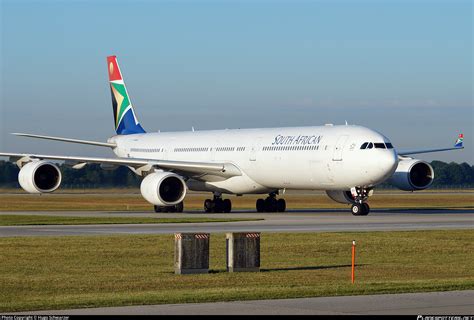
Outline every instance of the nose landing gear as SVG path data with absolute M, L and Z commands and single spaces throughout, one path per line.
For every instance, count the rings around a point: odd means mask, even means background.
M 368 215 L 369 211 L 370 213 L 370 208 L 368 204 L 366 203 L 357 204 L 359 203 L 352 205 L 351 210 L 352 214 L 356 216 L 363 216 Z
M 353 215 L 358 216 L 365 216 L 369 214 L 370 210 L 370 208 L 367 202 L 369 196 L 373 195 L 373 190 L 371 189 L 362 188 L 358 187 L 353 187 L 355 188 L 351 188 L 351 193 L 353 197 L 355 202 L 351 207 L 351 211 Z

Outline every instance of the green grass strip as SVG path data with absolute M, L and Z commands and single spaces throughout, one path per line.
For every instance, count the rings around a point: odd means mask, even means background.
M 89 217 L 67 216 L 28 215 L 0 215 L 0 226 L 42 225 L 78 225 L 101 224 L 153 224 L 176 223 L 195 223 L 218 222 L 258 221 L 262 219 L 225 218 L 172 218 L 122 217 Z
M 314 233 L 261 233 L 261 272 L 241 273 L 226 273 L 225 234 L 211 234 L 210 253 L 210 274 L 174 275 L 174 235 L 67 236 L 57 237 L 14 237 L 0 238 L 0 312 L 153 304 L 244 300 L 370 294 L 459 290 L 474 289 L 474 232 L 470 230 L 431 230 L 421 231 Z M 356 284 L 351 284 L 351 240 L 357 240 L 356 275 Z

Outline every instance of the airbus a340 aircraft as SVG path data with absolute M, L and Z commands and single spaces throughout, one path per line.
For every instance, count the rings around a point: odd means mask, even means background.
M 15 135 L 111 148 L 117 157 L 107 158 L 8 153 L 0 153 L 0 156 L 6 156 L 20 167 L 19 182 L 22 188 L 29 193 L 45 193 L 54 191 L 61 185 L 62 175 L 55 162 L 64 161 L 79 170 L 89 163 L 98 163 L 105 167 L 124 165 L 143 178 L 140 189 L 143 197 L 154 206 L 156 212 L 182 212 L 184 199 L 188 190 L 212 192 L 214 198 L 205 200 L 203 209 L 207 212 L 231 212 L 231 200 L 222 198 L 222 194 L 269 194 L 266 198 L 257 200 L 255 209 L 259 212 L 282 212 L 286 210 L 285 200 L 277 197 L 283 189 L 324 190 L 333 201 L 351 205 L 352 215 L 367 215 L 369 211 L 368 199 L 376 185 L 388 181 L 401 190 L 411 191 L 427 189 L 434 179 L 434 170 L 427 162 L 409 157 L 414 154 L 463 149 L 463 137 L 461 133 L 453 147 L 397 152 L 387 137 L 373 130 L 361 126 L 329 124 L 322 126 L 200 131 L 146 133 L 138 121 L 126 88 L 115 56 L 108 56 L 107 60 L 116 135 L 103 142 L 99 142 L 20 133 Z

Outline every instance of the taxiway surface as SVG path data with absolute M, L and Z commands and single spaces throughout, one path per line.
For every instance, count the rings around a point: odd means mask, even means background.
M 48 315 L 52 314 L 71 315 L 225 315 L 309 315 L 326 314 L 333 315 L 358 314 L 379 315 L 383 314 L 398 315 L 431 315 L 435 314 L 450 315 L 468 315 L 474 313 L 474 290 L 461 291 L 395 294 L 351 296 L 264 300 L 227 302 L 209 303 L 200 303 L 136 306 L 77 309 L 22 312 L 18 314 L 35 314 Z
M 352 231 L 385 231 L 408 230 L 459 229 L 474 229 L 474 209 L 430 209 L 418 210 L 396 209 L 380 209 L 374 210 L 367 216 L 352 216 L 349 212 L 336 209 L 325 209 L 323 210 L 301 210 L 282 213 L 270 213 L 260 214 L 242 211 L 230 214 L 205 214 L 197 213 L 165 214 L 130 212 L 117 213 L 117 212 L 2 212 L 0 214 L 30 214 L 62 216 L 91 216 L 150 217 L 165 218 L 176 217 L 247 218 L 260 218 L 265 220 L 216 223 L 181 223 L 147 224 L 74 225 L 15 226 L 0 226 L 0 237 L 21 236 L 48 236 L 83 235 L 138 234 L 170 234 L 180 232 L 206 232 L 211 233 L 234 232 L 329 232 Z

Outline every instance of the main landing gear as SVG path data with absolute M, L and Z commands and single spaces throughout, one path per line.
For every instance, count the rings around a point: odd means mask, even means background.
M 355 202 L 351 207 L 351 211 L 354 216 L 365 216 L 369 214 L 370 210 L 370 208 L 367 202 L 369 196 L 372 195 L 372 189 L 368 189 L 357 187 L 351 189 L 351 192 Z
M 222 198 L 221 194 L 214 194 L 214 196 L 212 200 L 210 199 L 206 199 L 204 203 L 204 211 L 207 213 L 230 213 L 232 209 L 232 204 L 230 199 L 222 199 Z
M 178 204 L 170 206 L 159 206 L 155 205 L 154 207 L 154 211 L 157 213 L 179 213 L 183 212 L 184 208 L 184 206 L 183 202 L 178 203 Z
M 256 202 L 256 206 L 257 212 L 284 212 L 286 209 L 286 203 L 284 199 L 280 198 L 281 199 L 276 199 L 276 197 L 277 193 L 270 193 L 268 197 L 265 199 L 258 199 Z

